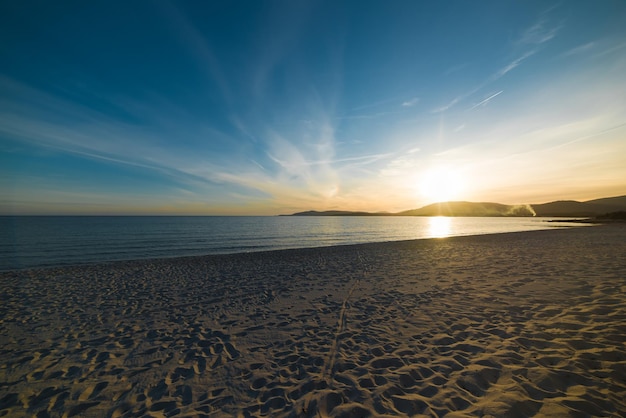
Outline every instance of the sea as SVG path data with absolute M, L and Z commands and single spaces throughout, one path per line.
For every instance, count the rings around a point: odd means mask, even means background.
M 467 235 L 475 235 L 581 226 L 581 223 L 550 223 L 551 218 L 529 217 L 507 217 L 503 218 L 475 217 L 403 217 L 339 216 L 213 217 L 137 216 L 0 216 L 0 271 L 40 267 L 52 267 L 128 260 L 235 253 L 364 243 L 436 238 Z

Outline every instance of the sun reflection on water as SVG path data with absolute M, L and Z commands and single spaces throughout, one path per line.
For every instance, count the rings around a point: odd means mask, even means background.
M 451 220 L 449 217 L 440 216 L 436 217 L 429 217 L 429 236 L 433 238 L 439 238 L 448 237 L 451 232 Z

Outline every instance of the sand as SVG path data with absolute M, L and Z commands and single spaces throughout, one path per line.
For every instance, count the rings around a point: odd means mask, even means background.
M 233 255 L 115 263 L 104 265 L 0 273 L 0 416 L 85 416 L 92 417 L 169 416 L 264 416 L 351 417 L 372 416 L 617 417 L 626 415 L 626 226 L 613 225 L 494 235 Z

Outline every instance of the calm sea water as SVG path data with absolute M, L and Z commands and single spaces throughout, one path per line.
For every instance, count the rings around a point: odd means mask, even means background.
M 548 218 L 438 218 L 420 217 L 0 217 L 0 271 L 32 267 L 55 266 L 125 260 L 257 251 L 413 239 L 546 229 L 553 228 L 555 224 L 547 223 Z M 559 222 L 559 226 L 578 226 Z

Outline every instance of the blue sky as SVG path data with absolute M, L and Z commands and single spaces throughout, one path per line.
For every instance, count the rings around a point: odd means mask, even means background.
M 622 1 L 271 1 L 194 2 L 188 1 L 1 2 L 0 10 L 0 214 L 277 214 L 312 209 L 396 211 L 419 207 L 440 200 L 494 201 L 504 203 L 539 203 L 560 199 L 582 200 L 626 194 L 626 2 Z

